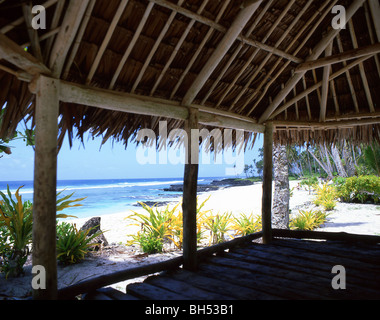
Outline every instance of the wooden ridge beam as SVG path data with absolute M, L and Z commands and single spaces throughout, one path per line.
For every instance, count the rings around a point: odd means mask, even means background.
M 295 73 L 294 76 L 289 79 L 285 86 L 273 100 L 273 101 L 267 108 L 261 116 L 258 123 L 262 123 L 271 118 L 273 113 L 284 99 L 298 82 L 301 80 L 306 71 L 302 71 L 304 72 Z M 315 60 L 319 57 L 329 44 L 336 36 L 340 31 L 340 29 L 331 29 L 321 40 L 315 47 L 312 52 L 306 60 L 307 61 L 311 61 Z M 348 22 L 356 12 L 363 4 L 365 0 L 354 0 L 346 12 L 346 18 Z
M 302 63 L 295 69 L 295 73 L 306 71 L 317 68 L 322 67 L 333 64 L 343 62 L 347 60 L 355 59 L 363 56 L 376 54 L 376 53 L 380 52 L 380 42 L 360 48 L 351 50 L 338 54 L 326 57 L 316 60 Z
M 242 31 L 246 24 L 261 4 L 262 0 L 259 0 L 249 5 L 241 10 L 214 52 L 196 78 L 184 97 L 182 103 L 183 105 L 187 106 L 191 105 L 193 101 L 197 95 L 212 73 L 228 51 L 239 35 Z

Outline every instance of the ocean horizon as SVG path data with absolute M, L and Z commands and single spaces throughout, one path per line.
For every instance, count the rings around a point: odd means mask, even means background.
M 95 216 L 99 216 L 138 209 L 137 202 L 151 202 L 170 201 L 178 198 L 182 196 L 182 192 L 170 192 L 162 190 L 173 184 L 183 184 L 183 178 L 154 178 L 146 179 L 96 179 L 74 180 L 57 180 L 57 192 L 61 192 L 60 197 L 74 192 L 72 199 L 87 197 L 80 202 L 83 206 L 64 209 L 62 213 L 75 216 L 78 218 L 85 218 Z M 23 201 L 33 201 L 33 181 L 0 181 L 0 191 L 6 194 L 8 184 L 14 200 L 16 199 L 14 195 L 18 187 L 24 186 L 19 190 Z M 197 181 L 201 184 L 207 184 L 215 180 L 219 180 L 226 177 L 200 177 Z

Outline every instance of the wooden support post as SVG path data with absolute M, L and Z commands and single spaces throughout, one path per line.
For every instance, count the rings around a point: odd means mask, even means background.
M 262 220 L 263 242 L 266 244 L 272 242 L 272 227 L 271 222 L 272 200 L 272 185 L 273 151 L 273 124 L 274 123 L 270 122 L 265 124 L 264 141 L 264 155 L 263 182 L 262 191 L 263 189 L 262 198 Z
M 46 278 L 46 289 L 34 289 L 33 296 L 34 299 L 57 299 L 57 276 L 56 243 L 56 187 L 57 165 L 57 143 L 58 127 L 57 123 L 59 106 L 59 80 L 41 76 L 37 81 L 35 121 L 36 121 L 36 136 L 34 178 L 33 221 L 33 266 L 38 265 L 44 267 Z
M 195 271 L 197 267 L 197 226 L 196 221 L 197 199 L 198 160 L 199 149 L 198 144 L 199 142 L 192 139 L 191 129 L 198 129 L 198 110 L 189 108 L 189 117 L 186 121 L 186 130 L 188 137 L 188 143 L 186 155 L 187 163 L 185 163 L 183 193 L 183 202 L 182 206 L 183 210 L 183 247 L 184 267 L 185 269 Z

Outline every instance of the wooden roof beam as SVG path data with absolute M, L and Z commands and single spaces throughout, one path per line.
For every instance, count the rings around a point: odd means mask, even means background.
M 84 15 L 89 2 L 89 0 L 85 0 L 81 1 L 71 0 L 69 4 L 59 32 L 56 38 L 50 55 L 49 66 L 52 71 L 54 77 L 59 79 L 63 69 L 66 58 L 81 23 L 82 19 Z
M 320 122 L 324 122 L 326 117 L 327 101 L 328 95 L 329 81 L 330 69 L 331 71 L 330 65 L 326 65 L 323 70 L 322 89 L 322 100 L 320 108 L 320 115 L 319 120 Z M 330 56 L 332 52 L 332 47 L 333 43 L 332 40 L 325 50 L 326 56 Z
M 295 69 L 295 73 L 306 71 L 317 68 L 337 63 L 340 63 L 344 61 L 358 58 L 367 55 L 372 55 L 376 53 L 380 52 L 380 42 L 360 48 L 351 50 L 338 54 L 329 56 L 319 59 L 302 63 Z
M 0 59 L 3 59 L 11 63 L 21 69 L 32 75 L 39 74 L 43 74 L 50 75 L 51 73 L 48 67 L 44 65 L 44 64 L 22 48 L 18 44 L 14 42 L 6 36 L 0 32 Z
M 188 107 L 182 106 L 177 102 L 132 94 L 107 89 L 103 89 L 86 86 L 68 82 L 61 80 L 60 85 L 60 100 L 64 102 L 79 104 L 110 110 L 145 115 L 170 118 L 172 119 L 185 120 L 188 118 Z M 239 129 L 251 132 L 263 133 L 265 126 L 257 123 L 255 119 L 237 115 L 229 112 L 192 104 L 191 107 L 199 110 L 199 123 L 207 125 L 226 128 Z M 34 93 L 35 89 L 33 82 L 30 86 L 30 90 Z
M 241 10 L 214 52 L 201 71 L 187 92 L 184 98 L 181 105 L 190 106 L 197 95 L 212 73 L 223 58 L 242 31 L 246 24 L 261 4 L 262 0 L 253 2 L 246 7 Z
M 313 128 L 327 129 L 348 127 L 352 127 L 366 125 L 380 124 L 380 116 L 370 118 L 362 119 L 353 119 L 337 121 L 330 121 L 322 123 L 315 121 L 302 121 L 280 120 L 274 120 L 272 123 L 276 130 L 288 130 L 292 128 L 304 128 L 308 129 Z M 281 127 L 287 127 L 285 128 L 279 128 Z
M 266 121 L 271 118 L 273 113 L 277 108 L 283 100 L 289 93 L 292 89 L 302 78 L 306 71 L 305 71 L 294 74 L 289 80 L 286 84 L 283 90 L 280 91 L 278 95 L 274 98 L 272 103 L 268 107 L 261 116 L 258 123 L 262 123 Z M 340 29 L 331 29 L 324 38 L 323 37 L 313 50 L 313 51 L 305 61 L 312 61 L 317 59 L 326 48 L 328 45 L 336 36 L 340 31 Z M 346 13 L 346 18 L 348 22 L 356 12 L 363 4 L 365 0 L 354 0 L 347 10 Z

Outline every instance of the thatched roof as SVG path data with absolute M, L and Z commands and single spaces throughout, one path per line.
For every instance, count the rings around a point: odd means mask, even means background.
M 276 0 L 262 1 L 224 0 L 94 0 L 78 1 L 52 0 L 46 1 L 46 29 L 33 30 L 29 25 L 28 19 L 31 6 L 41 1 L 2 0 L 0 4 L 0 30 L 7 39 L 23 47 L 40 62 L 37 73 L 0 51 L 0 107 L 7 102 L 4 118 L 0 131 L 1 138 L 13 130 L 24 116 L 33 115 L 35 96 L 27 89 L 32 77 L 46 67 L 54 77 L 89 88 L 99 88 L 127 93 L 135 97 L 174 106 L 193 106 L 213 116 L 220 115 L 248 123 L 274 121 L 276 140 L 285 143 L 317 142 L 321 141 L 334 142 L 347 138 L 356 142 L 367 142 L 380 139 L 380 72 L 379 53 L 380 30 L 376 1 L 316 0 Z M 77 128 L 81 138 L 88 129 L 94 134 L 127 142 L 141 128 L 157 129 L 160 116 L 102 109 L 65 101 L 60 105 L 60 140 L 66 134 L 73 138 L 73 128 Z M 352 12 L 353 16 L 342 31 L 333 29 L 331 23 L 336 14 L 331 13 L 334 5 L 341 5 L 346 9 L 347 19 Z M 338 57 L 340 62 L 311 68 L 305 61 L 314 61 L 326 56 Z M 260 4 L 236 32 L 238 16 L 256 3 Z M 169 129 L 183 126 L 183 119 L 169 119 Z M 336 55 L 353 50 L 354 59 Z M 357 48 L 368 49 L 364 57 Z M 246 132 L 246 141 L 252 136 Z M 206 126 L 213 127 L 211 120 Z

